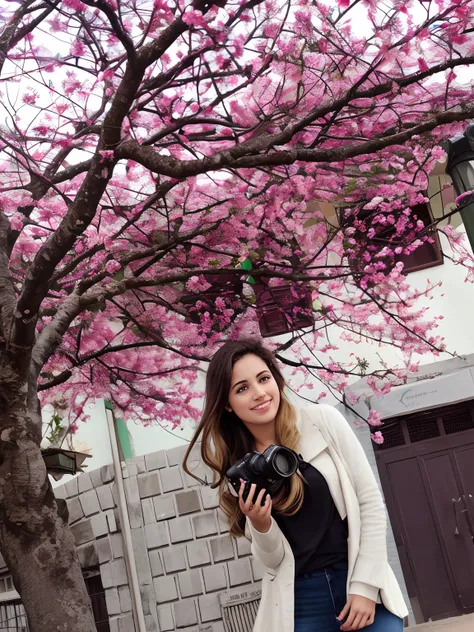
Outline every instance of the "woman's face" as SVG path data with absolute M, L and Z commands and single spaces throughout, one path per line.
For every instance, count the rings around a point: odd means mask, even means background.
M 228 408 L 234 412 L 250 430 L 254 426 L 266 424 L 274 421 L 280 405 L 280 392 L 277 384 L 267 365 L 259 356 L 252 354 L 247 354 L 237 361 L 234 365 L 232 373 L 231 384 L 228 400 Z

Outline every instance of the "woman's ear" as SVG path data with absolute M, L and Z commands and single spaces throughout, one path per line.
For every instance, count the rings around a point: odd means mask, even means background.
M 232 412 L 232 409 L 229 404 L 225 406 L 225 410 L 229 411 L 227 412 Z

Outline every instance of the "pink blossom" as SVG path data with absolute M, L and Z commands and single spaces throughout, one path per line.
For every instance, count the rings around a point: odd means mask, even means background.
M 30 91 L 30 92 L 25 93 L 22 98 L 23 103 L 24 103 L 28 105 L 35 105 L 38 98 L 38 94 L 34 91 Z
M 202 12 L 198 10 L 191 10 L 186 11 L 182 17 L 184 23 L 188 24 L 190 26 L 201 27 L 206 25 Z
M 79 40 L 76 40 L 72 45 L 70 51 L 73 56 L 81 57 L 85 55 L 86 49 L 83 42 Z
M 109 260 L 106 264 L 106 269 L 109 274 L 113 274 L 118 271 L 121 267 L 120 263 L 114 260 Z
M 101 159 L 100 162 L 102 163 L 106 163 L 112 161 L 114 158 L 114 151 L 112 150 L 100 150 L 99 153 L 101 155 Z
M 266 37 L 271 38 L 273 38 L 277 36 L 280 28 L 279 24 L 275 22 L 276 23 L 271 23 L 266 25 L 264 29 L 264 33 Z
M 42 136 L 45 136 L 49 134 L 51 130 L 45 125 L 40 125 L 33 128 L 33 131 Z
M 202 292 L 211 287 L 209 283 L 201 276 L 191 276 L 187 282 L 186 286 L 187 290 L 194 293 L 198 293 Z
M 54 62 L 50 62 L 42 66 L 42 70 L 45 72 L 50 73 L 54 72 L 57 66 L 58 65 Z
M 19 213 L 15 213 L 10 219 L 10 223 L 13 230 L 17 231 L 21 231 L 23 227 L 23 216 Z
M 80 80 L 79 80 L 74 72 L 68 71 L 66 74 L 67 78 L 63 82 L 63 88 L 66 95 L 71 95 L 78 91 L 82 88 L 82 84 Z
M 418 60 L 418 66 L 420 71 L 423 72 L 427 72 L 429 71 L 429 67 L 425 60 L 421 57 L 419 57 Z
M 378 412 L 372 409 L 369 412 L 369 416 L 367 420 L 367 423 L 372 426 L 378 426 L 382 425 L 381 416 Z
M 371 433 L 371 438 L 373 442 L 380 445 L 384 443 L 384 438 L 381 432 L 379 431 L 378 431 L 374 433 Z
M 83 11 L 86 9 L 86 5 L 84 3 L 79 0 L 63 0 L 63 4 L 69 8 L 70 8 L 76 11 Z
M 69 148 L 72 144 L 72 139 L 69 137 L 65 137 L 67 138 L 62 138 L 58 139 L 58 145 L 62 148 Z

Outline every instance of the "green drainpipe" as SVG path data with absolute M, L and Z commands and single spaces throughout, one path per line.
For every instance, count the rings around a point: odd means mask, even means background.
M 114 416 L 115 426 L 121 451 L 121 459 L 129 459 L 133 458 L 133 452 L 131 442 L 131 437 L 127 427 L 126 422 L 122 419 Z M 105 407 L 113 412 L 113 406 L 109 401 L 105 400 Z

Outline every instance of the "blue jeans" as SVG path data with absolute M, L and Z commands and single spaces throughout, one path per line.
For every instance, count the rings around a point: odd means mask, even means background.
M 346 603 L 347 563 L 339 563 L 330 568 L 306 574 L 295 579 L 295 632 L 339 632 L 342 623 L 336 619 Z M 391 613 L 382 604 L 377 604 L 375 619 L 373 624 L 363 628 L 364 632 L 402 632 L 404 627 L 403 620 Z

